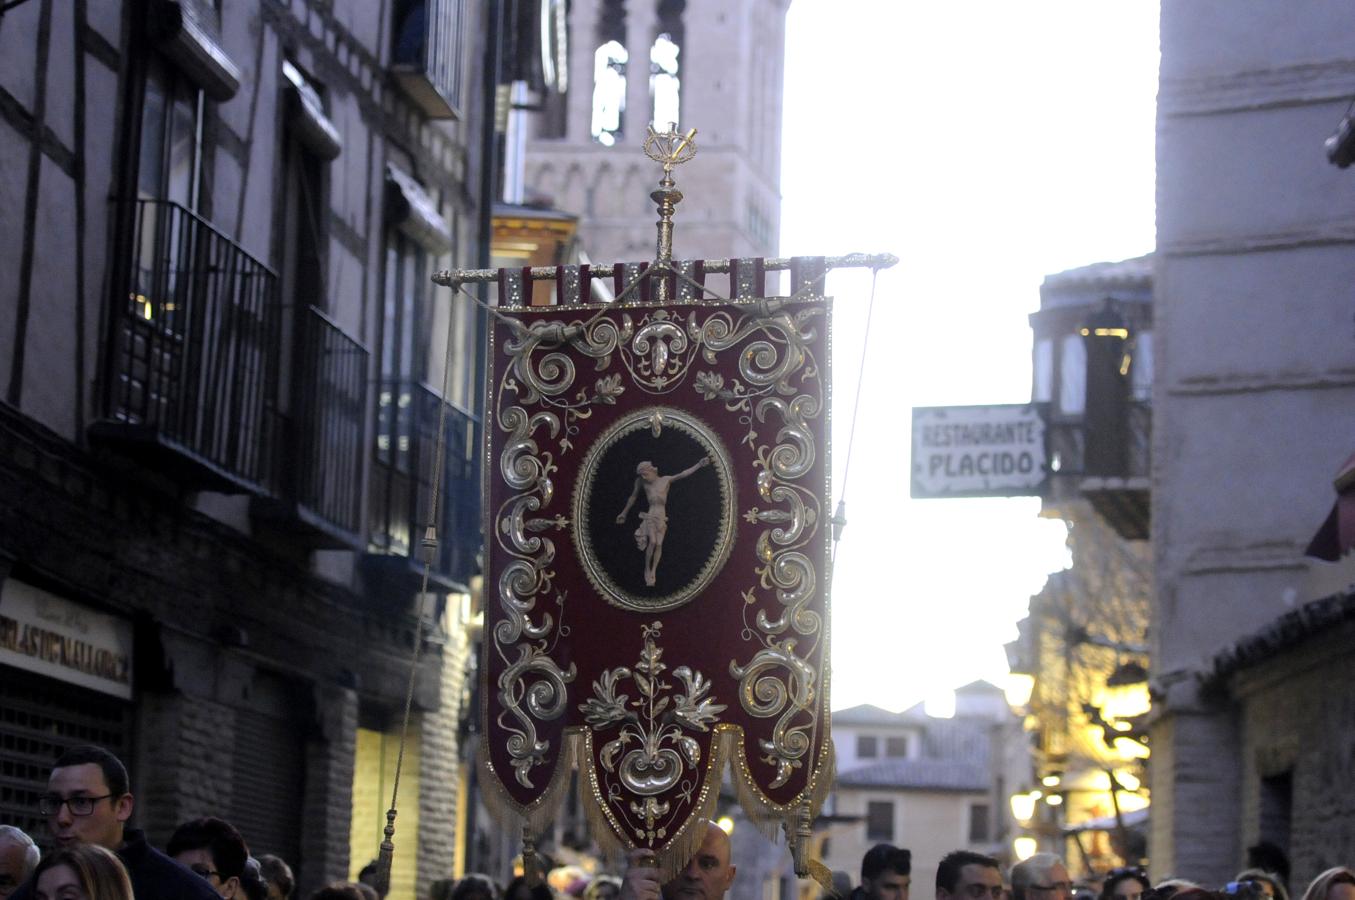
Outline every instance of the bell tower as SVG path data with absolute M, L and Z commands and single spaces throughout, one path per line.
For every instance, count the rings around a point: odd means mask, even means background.
M 524 200 L 578 216 L 580 243 L 593 262 L 646 261 L 653 255 L 656 208 L 649 195 L 656 182 L 653 167 L 641 150 L 649 125 L 662 132 L 675 121 L 681 133 L 697 128 L 697 158 L 682 169 L 679 187 L 684 197 L 676 216 L 675 258 L 777 255 L 780 213 L 780 153 L 785 24 L 789 0 L 572 0 L 568 17 L 569 67 L 566 92 L 547 96 L 543 115 L 535 116 L 524 147 Z

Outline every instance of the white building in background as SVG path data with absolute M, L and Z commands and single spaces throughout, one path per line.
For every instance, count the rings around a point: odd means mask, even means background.
M 867 704 L 833 713 L 833 735 L 839 774 L 817 826 L 823 860 L 829 868 L 847 872 L 856 884 L 863 854 L 874 844 L 885 842 L 911 850 L 913 881 L 925 895 L 941 857 L 953 849 L 967 849 L 1005 857 L 1010 828 L 1005 808 L 1007 795 L 1029 779 L 1028 756 L 1004 752 L 1025 739 L 1018 719 L 1008 707 L 1002 691 L 988 682 L 978 681 L 957 690 L 954 718 L 930 717 L 920 704 L 897 714 Z

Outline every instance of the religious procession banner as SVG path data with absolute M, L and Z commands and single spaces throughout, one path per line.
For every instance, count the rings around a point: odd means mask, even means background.
M 730 260 L 731 300 L 703 302 L 701 262 L 673 262 L 665 290 L 629 290 L 635 301 L 590 305 L 586 267 L 559 267 L 556 306 L 521 306 L 528 271 L 502 270 L 490 338 L 485 430 L 486 588 L 482 766 L 489 799 L 538 835 L 552 818 L 577 767 L 594 836 L 606 850 L 649 849 L 667 877 L 684 865 L 705 833 L 727 768 L 749 818 L 769 829 L 783 825 L 798 856 L 832 777 L 828 682 L 829 450 L 829 300 L 822 295 L 823 259 L 791 261 L 791 297 L 765 299 L 763 260 Z M 618 288 L 646 275 L 642 266 L 615 266 Z

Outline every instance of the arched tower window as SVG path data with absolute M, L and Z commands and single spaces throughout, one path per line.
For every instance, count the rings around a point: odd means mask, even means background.
M 685 9 L 685 0 L 659 0 L 657 35 L 650 49 L 650 93 L 652 108 L 652 123 L 657 130 L 662 130 L 670 125 L 677 125 L 680 121 L 680 95 L 679 56 L 684 38 L 682 15 Z
M 679 46 L 665 33 L 658 36 L 651 48 L 650 55 L 651 72 L 650 85 L 653 108 L 651 120 L 658 131 L 671 123 L 675 126 L 679 123 L 680 93 L 680 82 L 677 74 Z
M 605 0 L 601 7 L 597 28 L 597 48 L 594 55 L 594 74 L 591 133 L 594 140 L 606 146 L 613 146 L 622 135 L 625 107 L 628 54 L 625 48 L 626 30 L 624 0 Z

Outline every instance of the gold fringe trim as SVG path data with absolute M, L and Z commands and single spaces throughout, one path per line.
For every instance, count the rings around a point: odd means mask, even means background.
M 705 823 L 713 819 L 719 803 L 719 789 L 738 731 L 735 727 L 726 725 L 716 727 L 711 744 L 711 758 L 691 813 L 676 834 L 667 839 L 667 848 L 656 855 L 660 883 L 665 883 L 678 875 L 694 855 L 705 837 Z M 581 792 L 585 814 L 592 836 L 605 856 L 619 870 L 624 870 L 626 853 L 637 845 L 618 834 L 618 823 L 610 812 L 596 780 L 596 772 L 590 763 L 586 768 L 587 790 Z M 576 757 L 580 760 L 592 760 L 591 731 L 584 729 L 574 736 Z
M 737 797 L 740 804 L 758 830 L 775 843 L 779 829 L 788 825 L 793 830 L 798 809 L 806 799 L 809 804 L 811 817 L 817 816 L 832 788 L 835 777 L 835 753 L 831 739 L 825 740 L 820 753 L 818 770 L 811 774 L 805 791 L 786 804 L 777 804 L 766 797 L 749 770 L 743 739 L 739 739 L 735 750 L 732 775 Z
M 534 835 L 541 835 L 556 817 L 567 796 L 571 773 L 577 764 L 570 735 L 566 734 L 563 739 L 560 757 L 543 793 L 526 808 L 514 800 L 503 785 L 490 760 L 486 742 L 482 738 L 477 753 L 477 763 L 483 775 L 480 782 L 487 787 L 480 792 L 490 814 L 504 823 L 525 829 Z

